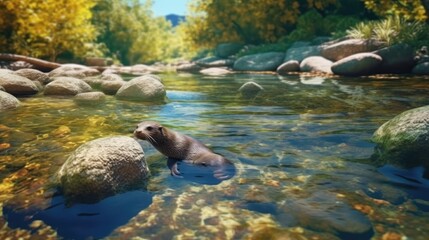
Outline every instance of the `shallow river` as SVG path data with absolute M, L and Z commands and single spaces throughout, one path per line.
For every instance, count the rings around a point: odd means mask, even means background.
M 371 141 L 372 134 L 381 124 L 403 111 L 429 104 L 429 80 L 414 78 L 391 79 L 353 78 L 334 79 L 330 78 L 244 74 L 221 77 L 170 74 L 161 76 L 167 89 L 168 103 L 159 105 L 122 101 L 109 96 L 105 105 L 96 108 L 77 106 L 70 98 L 51 98 L 40 96 L 19 99 L 22 103 L 18 109 L 0 113 L 0 227 L 0 238 L 77 239 L 105 238 L 110 239 L 235 239 L 397 239 L 404 235 L 409 239 L 429 239 L 429 180 L 417 181 L 418 173 L 397 169 L 391 166 L 377 166 L 371 162 L 374 145 Z M 136 124 L 143 120 L 155 120 L 174 130 L 193 136 L 235 163 L 238 172 L 233 178 L 219 183 L 207 176 L 180 179 L 170 176 L 165 158 L 146 142 L 142 143 L 151 172 L 146 189 L 137 189 L 108 198 L 96 204 L 66 204 L 63 198 L 50 185 L 51 178 L 74 149 L 85 142 L 102 137 L 120 135 L 130 136 Z M 244 98 L 236 91 L 246 81 L 255 81 L 266 89 L 254 98 Z

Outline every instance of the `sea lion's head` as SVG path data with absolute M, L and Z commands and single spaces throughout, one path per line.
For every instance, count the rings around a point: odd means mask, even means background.
M 148 141 L 153 144 L 155 144 L 161 140 L 165 137 L 165 131 L 164 127 L 160 124 L 156 122 L 152 121 L 145 121 L 140 123 L 139 123 L 134 131 L 134 135 L 136 138 Z

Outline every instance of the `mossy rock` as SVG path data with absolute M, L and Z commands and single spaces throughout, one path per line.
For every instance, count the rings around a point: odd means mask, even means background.
M 402 113 L 385 123 L 374 133 L 372 140 L 377 144 L 375 150 L 373 157 L 378 163 L 385 164 L 387 163 L 402 167 L 408 168 L 422 166 L 427 170 L 429 169 L 429 105 L 427 106 L 421 107 L 409 110 Z

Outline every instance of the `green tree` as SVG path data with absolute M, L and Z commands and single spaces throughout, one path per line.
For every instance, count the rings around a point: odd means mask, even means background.
M 135 0 L 100 0 L 93 10 L 94 14 L 93 23 L 96 25 L 100 32 L 97 42 L 105 44 L 110 53 L 118 58 L 123 64 L 148 63 L 163 60 L 170 57 L 173 53 L 173 45 L 169 43 L 174 37 L 174 31 L 170 23 L 162 17 L 154 17 L 151 9 L 152 1 L 150 0 L 143 2 Z
M 77 0 L 73 1 L 59 0 L 22 0 L 18 1 L 0 0 L 0 52 L 7 52 L 16 53 L 35 57 L 48 58 L 54 61 L 60 53 L 69 52 L 77 56 L 83 56 L 86 51 L 85 46 L 96 38 L 96 31 L 90 21 L 92 15 L 91 10 L 95 3 L 94 0 Z
M 247 0 L 194 0 L 191 5 L 190 12 L 190 16 L 188 16 L 186 25 L 187 41 L 198 47 L 212 47 L 217 43 L 229 41 L 237 41 L 255 44 L 275 42 L 287 33 L 288 26 L 295 25 L 298 17 L 301 13 L 309 9 L 315 9 L 322 10 L 330 6 L 335 6 L 338 2 L 336 0 Z

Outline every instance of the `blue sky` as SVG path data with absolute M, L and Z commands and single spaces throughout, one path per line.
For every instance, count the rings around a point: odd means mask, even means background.
M 155 16 L 162 16 L 167 15 L 173 13 L 173 14 L 184 15 L 187 9 L 187 4 L 188 0 L 154 0 L 153 9 Z

